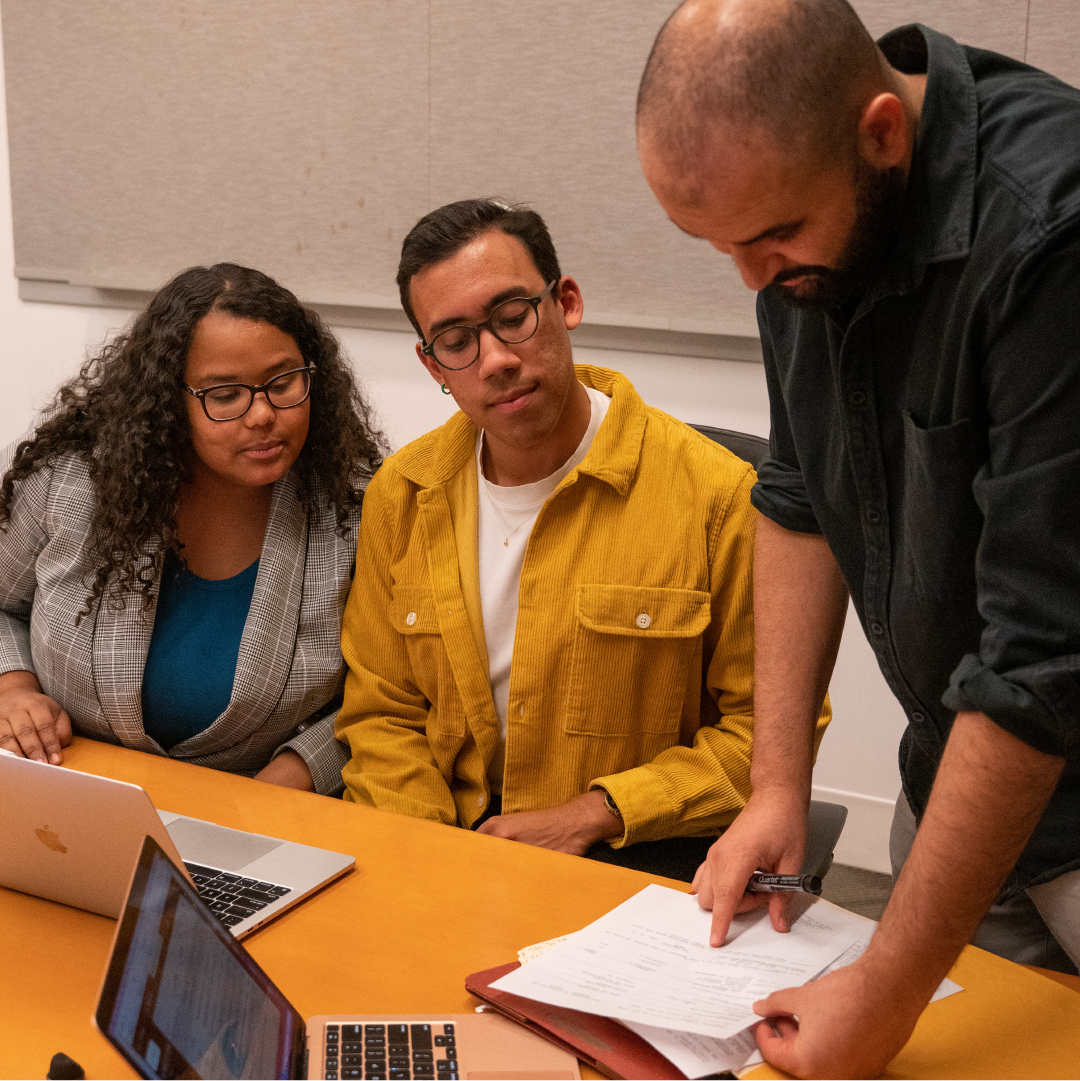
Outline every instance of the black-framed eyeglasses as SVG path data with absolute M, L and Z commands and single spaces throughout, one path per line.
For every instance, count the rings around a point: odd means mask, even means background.
M 538 305 L 557 284 L 557 279 L 551 281 L 540 294 L 529 298 L 513 298 L 495 306 L 486 321 L 473 325 L 454 325 L 439 332 L 430 343 L 423 346 L 421 352 L 434 358 L 441 367 L 448 370 L 459 370 L 469 367 L 478 359 L 480 351 L 480 331 L 486 329 L 503 344 L 521 344 L 535 335 L 539 322 Z
M 310 395 L 312 379 L 317 370 L 315 366 L 309 365 L 282 373 L 266 383 L 256 386 L 239 383 L 224 384 L 198 389 L 185 385 L 184 389 L 200 401 L 207 417 L 213 421 L 226 421 L 238 419 L 246 414 L 252 406 L 256 393 L 265 393 L 269 404 L 276 409 L 287 409 L 302 405 Z

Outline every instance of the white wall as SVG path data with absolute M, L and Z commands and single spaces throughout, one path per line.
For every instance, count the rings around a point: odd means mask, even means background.
M 846 630 L 832 690 L 836 718 L 825 740 L 815 773 L 816 797 L 846 803 L 852 811 L 837 853 L 837 861 L 877 870 L 887 870 L 887 837 L 891 806 L 900 788 L 895 752 L 905 719 L 879 673 L 874 658 L 852 613 Z M 132 314 L 110 309 L 25 302 L 19 299 L 14 274 L 5 109 L 0 101 L 0 364 L 6 390 L 0 397 L 0 446 L 24 433 L 60 382 L 71 376 L 85 356 Z M 634 383 L 646 401 L 686 420 L 767 435 L 769 426 L 764 369 L 758 364 L 579 348 L 577 359 L 622 370 Z M 394 446 L 399 446 L 443 422 L 453 410 L 452 399 L 443 396 L 415 358 L 411 335 L 340 327 L 339 334 Z

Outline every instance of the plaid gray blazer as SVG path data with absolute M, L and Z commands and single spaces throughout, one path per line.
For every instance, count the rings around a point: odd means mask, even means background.
M 232 695 L 228 708 L 207 729 L 166 751 L 142 729 L 141 682 L 156 610 L 143 610 L 141 599 L 128 596 L 122 609 L 102 602 L 76 626 L 76 618 L 88 597 L 86 544 L 95 497 L 85 464 L 72 454 L 35 473 L 17 487 L 9 529 L 0 533 L 0 673 L 20 669 L 35 672 L 45 693 L 64 706 L 79 734 L 210 767 L 252 775 L 288 746 L 308 763 L 318 793 L 333 794 L 342 789 L 341 770 L 350 753 L 333 735 L 336 710 L 296 734 L 298 724 L 311 720 L 341 693 L 345 671 L 340 646 L 340 621 L 351 583 L 359 513 L 355 513 L 345 540 L 336 533 L 333 515 L 321 499 L 309 515 L 297 499 L 298 478 L 291 472 L 276 484 L 252 602 L 242 635 Z M 0 455 L 0 476 L 11 465 L 14 443 Z

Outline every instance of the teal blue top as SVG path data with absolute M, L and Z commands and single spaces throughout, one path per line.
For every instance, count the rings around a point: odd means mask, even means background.
M 231 698 L 240 642 L 253 594 L 259 565 L 258 560 L 238 575 L 224 580 L 206 580 L 179 566 L 179 562 L 170 555 L 163 570 L 161 590 L 142 682 L 142 709 L 144 730 L 166 750 L 205 730 L 224 712 Z

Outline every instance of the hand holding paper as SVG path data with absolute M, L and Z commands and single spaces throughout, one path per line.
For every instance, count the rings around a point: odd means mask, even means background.
M 493 987 L 539 1001 L 638 1023 L 728 1039 L 758 1020 L 751 1003 L 781 988 L 803 983 L 817 974 L 859 939 L 862 927 L 849 924 L 845 913 L 827 906 L 810 906 L 793 922 L 791 934 L 776 934 L 761 911 L 736 918 L 722 950 L 707 946 L 711 918 L 690 895 L 653 885 L 524 967 L 500 979 Z
M 797 898 L 795 929 L 790 935 L 776 935 L 762 911 L 737 919 L 727 945 L 720 951 L 706 948 L 709 916 L 698 909 L 687 895 L 653 885 L 578 933 L 528 947 L 518 952 L 525 967 L 491 986 L 540 1001 L 619 1018 L 625 1026 L 645 1040 L 688 1077 L 701 1077 L 724 1071 L 742 1070 L 761 1060 L 754 1034 L 762 1018 L 752 1011 L 754 994 L 750 989 L 770 981 L 762 966 L 776 963 L 776 957 L 767 962 L 768 949 L 779 950 L 789 967 L 811 964 L 808 956 L 828 943 L 822 954 L 830 960 L 800 979 L 788 974 L 779 980 L 782 987 L 827 975 L 857 960 L 866 948 L 877 924 L 826 903 L 811 904 L 808 898 Z M 728 1010 L 743 1009 L 744 1025 L 726 1038 L 700 1032 L 699 1013 L 690 1022 L 681 1014 L 671 1021 L 671 1008 L 661 1003 L 667 1020 L 633 1018 L 625 1010 L 634 996 L 620 989 L 619 979 L 636 981 L 640 1010 L 653 1011 L 666 986 L 669 993 L 676 969 L 696 960 L 704 965 L 725 954 L 751 970 L 747 984 L 741 988 L 731 968 L 709 969 L 713 985 L 704 992 L 711 1000 L 728 997 Z M 946 979 L 934 997 L 934 1001 L 961 989 Z M 620 1002 L 603 1005 L 585 1002 L 606 994 Z M 556 964 L 547 970 L 537 965 L 545 955 Z M 687 950 L 686 943 L 696 935 L 698 950 Z M 576 942 L 579 952 L 559 953 Z M 778 964 L 775 975 L 779 978 L 784 965 Z M 779 1021 L 785 1031 L 792 1025 Z

